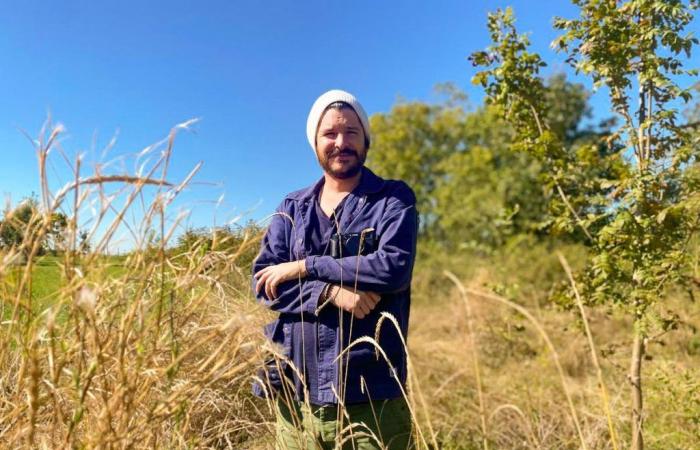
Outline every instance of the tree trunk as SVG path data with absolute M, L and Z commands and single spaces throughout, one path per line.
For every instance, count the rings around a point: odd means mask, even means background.
M 644 337 L 637 331 L 635 331 L 629 379 L 632 390 L 632 431 L 631 450 L 643 450 L 643 438 L 642 434 L 643 428 L 643 402 L 641 376 L 641 369 L 644 352 Z

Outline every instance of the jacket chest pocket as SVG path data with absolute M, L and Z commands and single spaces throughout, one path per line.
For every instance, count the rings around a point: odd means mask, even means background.
M 291 253 L 290 257 L 292 261 L 302 259 L 308 256 L 305 247 L 305 241 L 304 237 L 305 229 L 304 219 L 299 214 L 295 214 L 294 221 L 294 226 L 291 233 L 290 251 Z
M 304 247 L 304 240 L 301 236 L 297 236 L 293 241 L 291 247 L 291 260 L 297 260 L 306 258 L 307 253 Z

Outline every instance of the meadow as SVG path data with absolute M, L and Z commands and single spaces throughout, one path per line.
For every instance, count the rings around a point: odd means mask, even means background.
M 693 100 L 682 76 L 698 76 L 682 67 L 697 39 L 683 30 L 692 22 L 695 2 L 648 1 L 623 2 L 581 1 L 578 19 L 554 21 L 563 34 L 552 43 L 577 73 L 588 76 L 595 90 L 604 87 L 612 116 L 592 124 L 589 89 L 558 72 L 542 77 L 543 60 L 529 49 L 528 34 L 518 34 L 511 8 L 488 15 L 492 46 L 472 54 L 469 60 L 481 70 L 471 80 L 485 89 L 486 104 L 473 108 L 453 85 L 441 86 L 448 97 L 439 103 L 401 102 L 371 118 L 372 144 L 367 165 L 380 175 L 404 180 L 414 189 L 422 222 L 412 284 L 412 303 L 408 342 L 409 378 L 407 393 L 417 449 L 700 449 L 700 244 L 697 233 L 700 228 L 700 108 L 696 101 L 681 119 L 677 100 Z M 177 133 L 189 128 L 191 121 L 175 126 L 168 137 L 136 155 L 137 173 L 110 173 L 98 164 L 91 173 L 56 145 L 64 129 L 47 123 L 35 141 L 40 182 L 38 199 L 5 208 L 0 229 L 0 445 L 4 448 L 204 448 L 261 449 L 274 448 L 274 405 L 250 393 L 264 363 L 287 364 L 281 350 L 264 339 L 261 328 L 274 317 L 257 303 L 251 291 L 251 267 L 267 223 L 249 223 L 189 231 L 174 202 L 197 175 L 198 165 L 184 179 L 173 180 L 167 175 Z M 52 191 L 47 168 L 48 154 L 67 163 L 72 180 Z M 108 251 L 118 232 L 128 234 L 132 247 L 118 258 Z
M 46 222 L 40 213 L 31 220 L 21 247 L 3 252 L 0 290 L 3 308 L 0 437 L 4 448 L 271 448 L 275 445 L 273 405 L 251 395 L 250 385 L 263 361 L 282 355 L 265 341 L 260 330 L 271 314 L 257 305 L 250 289 L 250 267 L 265 227 L 251 226 L 176 240 L 143 238 L 142 246 L 121 257 L 107 256 L 98 247 L 88 252 L 66 251 L 58 255 L 30 256 Z M 584 311 L 555 303 L 551 293 L 570 283 L 565 267 L 578 271 L 586 259 L 586 247 L 573 242 L 520 238 L 498 251 L 487 253 L 472 250 L 448 252 L 422 244 L 414 271 L 412 312 L 408 347 L 411 364 L 411 388 L 408 394 L 414 412 L 417 448 L 464 449 L 623 448 L 628 445 L 630 423 L 628 369 L 632 321 L 614 307 L 585 307 Z M 697 285 L 684 290 L 674 285 L 658 305 L 657 318 L 648 338 L 644 375 L 645 393 L 645 438 L 648 448 L 692 449 L 700 439 L 700 336 L 698 329 Z M 180 185 L 159 183 L 163 191 L 155 193 L 143 219 L 167 238 L 176 223 L 167 221 L 161 201 Z M 147 179 L 128 179 L 126 198 L 148 185 Z M 11 256 L 29 249 L 28 263 L 20 264 Z M 101 192 L 87 187 L 82 200 Z M 105 236 L 96 234 L 91 241 L 98 242 Z M 672 323 L 663 321 L 673 311 Z

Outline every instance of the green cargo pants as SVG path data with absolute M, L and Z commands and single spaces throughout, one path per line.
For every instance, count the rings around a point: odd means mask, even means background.
M 334 405 L 320 406 L 303 404 L 293 401 L 291 407 L 281 398 L 277 398 L 276 438 L 278 450 L 321 450 L 341 449 L 364 450 L 377 449 L 400 450 L 413 449 L 412 440 L 412 423 L 409 410 L 403 398 L 384 400 L 354 405 L 348 405 L 345 411 L 348 417 L 342 417 L 342 423 L 338 421 L 338 407 Z

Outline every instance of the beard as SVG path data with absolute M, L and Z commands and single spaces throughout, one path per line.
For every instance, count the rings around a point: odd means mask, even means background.
M 331 153 L 322 157 L 318 157 L 319 162 L 324 171 L 337 179 L 347 179 L 356 176 L 360 171 L 364 165 L 366 158 L 366 151 L 363 154 L 351 148 L 346 148 L 341 150 L 335 150 Z M 351 164 L 347 164 L 342 168 L 333 168 L 331 159 L 339 156 L 354 157 L 355 161 Z

